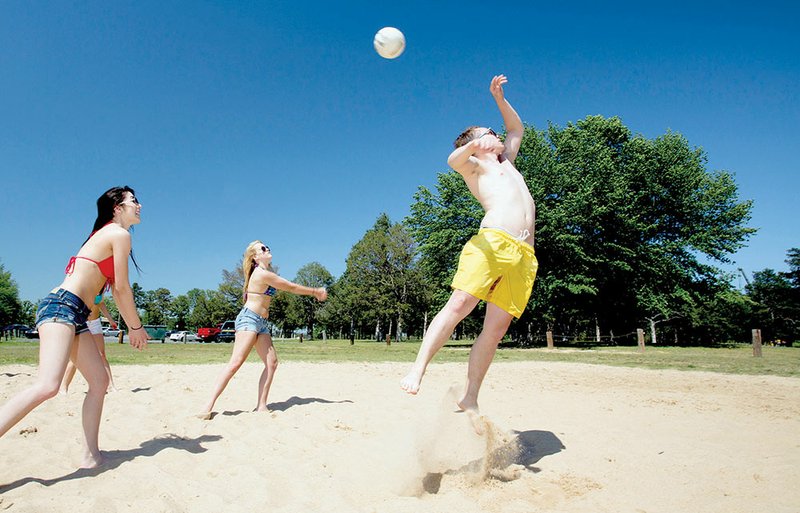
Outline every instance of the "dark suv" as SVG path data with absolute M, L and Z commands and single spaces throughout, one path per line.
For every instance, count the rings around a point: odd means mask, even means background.
M 222 342 L 232 342 L 235 338 L 235 321 L 231 320 L 227 320 L 220 327 L 220 332 L 217 337 L 217 341 Z

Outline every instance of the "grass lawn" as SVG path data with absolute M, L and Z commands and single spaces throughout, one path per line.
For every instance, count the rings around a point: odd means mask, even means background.
M 763 358 L 755 358 L 749 345 L 730 348 L 647 347 L 645 353 L 639 353 L 635 347 L 608 347 L 584 349 L 500 348 L 495 357 L 495 362 L 522 361 L 568 362 L 659 369 L 670 369 L 718 372 L 736 374 L 789 376 L 800 377 L 800 348 L 776 347 L 763 347 Z M 275 344 L 280 360 L 287 361 L 342 362 L 347 361 L 370 362 L 413 362 L 420 342 L 395 342 L 390 345 L 369 341 L 357 341 L 352 347 L 348 340 L 306 341 L 276 339 Z M 126 344 L 106 343 L 106 351 L 111 365 L 141 364 L 194 364 L 227 362 L 233 345 L 225 343 L 164 344 L 152 340 L 146 351 L 138 352 Z M 35 365 L 38 360 L 38 341 L 16 340 L 0 342 L 0 366 L 14 363 Z M 436 356 L 432 362 L 467 362 L 470 347 L 462 341 L 447 344 Z M 257 353 L 252 350 L 249 361 L 258 361 Z

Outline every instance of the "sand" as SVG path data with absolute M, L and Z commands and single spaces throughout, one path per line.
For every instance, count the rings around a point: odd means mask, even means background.
M 47 401 L 0 439 L 0 513 L 7 512 L 292 512 L 601 512 L 747 512 L 800 512 L 800 490 L 796 483 L 800 464 L 800 379 L 622 368 L 564 363 L 494 363 L 480 393 L 483 435 L 478 435 L 466 414 L 454 412 L 455 390 L 464 382 L 465 364 L 432 364 L 418 396 L 407 396 L 397 385 L 407 368 L 406 364 L 310 363 L 281 363 L 270 396 L 271 413 L 254 413 L 259 365 L 248 363 L 239 371 L 217 403 L 217 414 L 210 422 L 194 418 L 206 400 L 220 365 L 168 366 L 118 366 L 113 369 L 119 391 L 107 394 L 99 444 L 109 460 L 100 470 L 75 470 L 81 455 L 80 407 L 86 384 L 77 376 L 69 394 Z M 35 369 L 29 366 L 5 365 L 0 368 L 0 402 L 31 382 Z

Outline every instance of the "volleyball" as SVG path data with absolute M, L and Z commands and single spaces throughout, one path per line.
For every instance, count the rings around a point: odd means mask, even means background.
M 393 27 L 384 27 L 375 34 L 374 41 L 374 48 L 379 55 L 387 59 L 392 59 L 396 58 L 402 54 L 405 48 L 405 37 L 401 31 Z

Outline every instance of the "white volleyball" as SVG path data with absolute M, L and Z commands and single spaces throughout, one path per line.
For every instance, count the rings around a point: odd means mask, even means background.
M 377 53 L 381 56 L 388 59 L 393 59 L 401 55 L 405 48 L 405 38 L 402 32 L 396 28 L 392 27 L 384 27 L 375 34 L 374 41 L 374 47 Z

